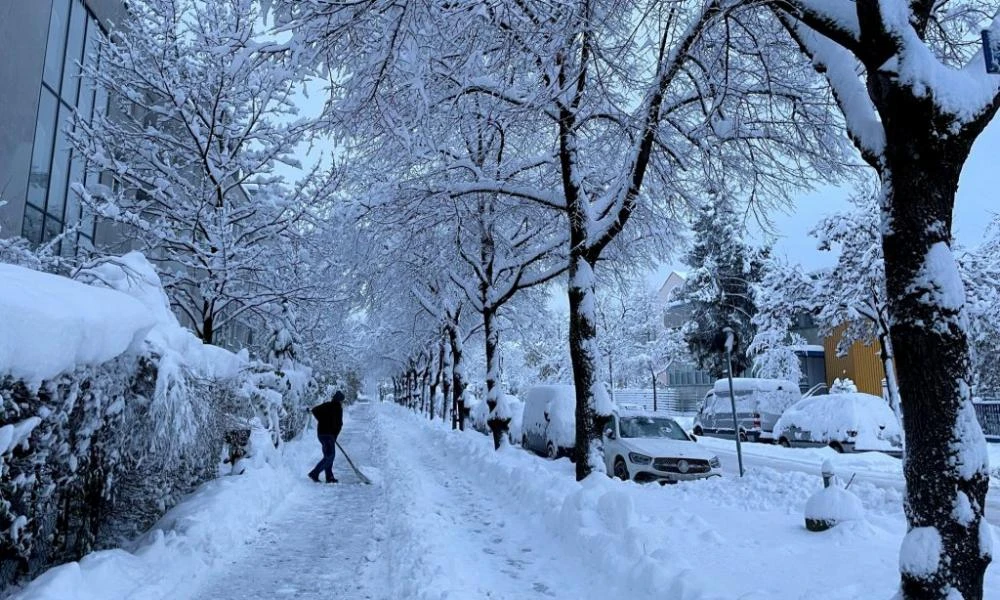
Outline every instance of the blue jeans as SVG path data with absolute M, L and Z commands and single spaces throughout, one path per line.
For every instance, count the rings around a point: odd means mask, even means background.
M 325 476 L 328 481 L 333 479 L 334 475 L 332 469 L 336 452 L 336 444 L 337 436 L 330 434 L 319 434 L 318 438 L 322 446 L 323 457 L 316 465 L 309 475 L 317 478 L 321 471 L 325 472 Z

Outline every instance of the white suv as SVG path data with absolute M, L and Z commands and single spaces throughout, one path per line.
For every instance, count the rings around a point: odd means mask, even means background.
M 699 447 L 677 422 L 668 417 L 652 413 L 633 411 L 621 411 L 613 415 L 604 433 L 604 456 L 608 474 L 623 480 L 631 479 L 637 482 L 651 482 L 670 483 L 679 481 L 721 476 L 721 464 L 717 456 Z

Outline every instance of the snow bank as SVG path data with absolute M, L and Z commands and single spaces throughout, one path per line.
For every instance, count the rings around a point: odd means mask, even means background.
M 862 520 L 864 516 L 863 506 L 859 498 L 849 491 L 836 485 L 819 490 L 807 501 L 805 509 L 805 519 L 831 521 L 837 523 L 855 520 Z
M 303 456 L 312 446 L 311 440 L 289 443 L 279 460 L 257 460 L 243 476 L 218 478 L 204 484 L 165 514 L 149 532 L 134 543 L 130 550 L 116 549 L 93 552 L 80 560 L 50 568 L 13 596 L 13 600 L 124 600 L 136 598 L 188 598 L 209 571 L 229 558 L 235 549 L 241 547 L 283 502 L 300 478 L 300 465 L 307 461 Z
M 779 439 L 792 425 L 811 433 L 812 440 L 817 442 L 854 440 L 857 449 L 899 449 L 902 437 L 902 431 L 896 415 L 882 398 L 864 393 L 845 393 L 814 396 L 804 399 L 787 409 L 774 426 L 774 436 Z
M 130 297 L 112 290 L 98 288 L 62 277 L 6 264 L 0 264 L 0 346 L 0 375 L 9 375 L 35 385 L 78 366 L 102 364 L 128 351 L 137 351 L 156 320 L 145 305 Z
M 249 361 L 245 354 L 235 354 L 217 346 L 205 344 L 187 328 L 182 327 L 170 308 L 170 304 L 155 268 L 142 253 L 133 251 L 122 256 L 104 260 L 95 266 L 80 271 L 75 277 L 94 286 L 104 286 L 122 293 L 138 301 L 153 318 L 154 322 L 145 339 L 151 350 L 164 357 L 172 356 L 183 366 L 191 369 L 203 377 L 213 379 L 231 379 L 236 377 Z

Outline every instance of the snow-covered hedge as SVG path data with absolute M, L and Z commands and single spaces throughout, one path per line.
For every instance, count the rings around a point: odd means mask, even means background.
M 306 416 L 302 408 L 316 392 L 309 372 L 290 363 L 275 367 L 204 343 L 176 322 L 155 270 L 141 254 L 133 253 L 77 272 L 76 280 L 0 264 L 0 426 L 0 588 L 51 565 L 75 559 L 97 548 L 115 546 L 147 529 L 172 506 L 201 483 L 218 475 L 227 432 L 263 424 L 276 444 L 300 430 Z

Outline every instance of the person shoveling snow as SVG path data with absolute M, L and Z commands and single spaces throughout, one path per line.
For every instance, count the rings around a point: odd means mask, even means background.
M 319 482 L 319 473 L 324 471 L 326 483 L 337 483 L 332 469 L 336 453 L 337 440 L 343 425 L 343 406 L 344 394 L 338 389 L 331 400 L 316 406 L 311 410 L 317 421 L 317 436 L 322 447 L 323 457 L 308 475 L 313 481 Z

